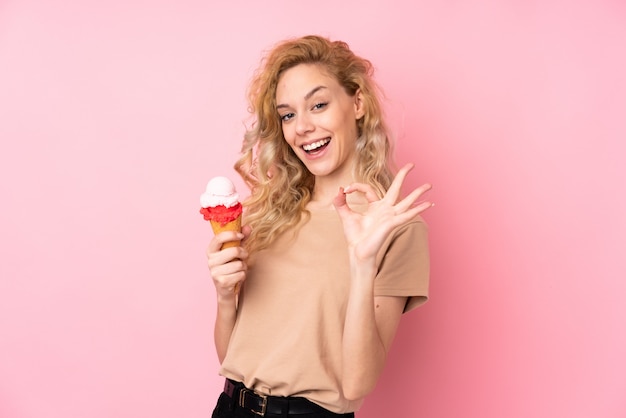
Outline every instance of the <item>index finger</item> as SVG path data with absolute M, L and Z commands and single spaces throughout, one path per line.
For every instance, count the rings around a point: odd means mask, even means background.
M 208 251 L 212 252 L 216 252 L 221 250 L 224 244 L 235 241 L 240 241 L 244 238 L 244 234 L 240 232 L 234 231 L 223 231 L 214 236 L 212 240 L 209 242 Z

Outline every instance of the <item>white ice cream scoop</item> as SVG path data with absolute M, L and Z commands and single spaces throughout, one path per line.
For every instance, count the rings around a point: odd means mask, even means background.
M 206 186 L 206 190 L 200 197 L 201 206 L 204 208 L 222 205 L 226 207 L 231 207 L 239 203 L 239 196 L 233 183 L 227 177 L 219 176 L 211 179 Z

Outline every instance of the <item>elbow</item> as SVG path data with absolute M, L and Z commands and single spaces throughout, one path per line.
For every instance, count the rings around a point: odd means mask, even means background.
M 375 388 L 382 369 L 382 363 L 374 364 L 371 363 L 367 365 L 360 361 L 359 365 L 355 364 L 350 367 L 345 367 L 343 371 L 342 382 L 343 397 L 350 401 L 356 401 L 364 398 L 372 392 Z
M 344 382 L 342 389 L 344 398 L 350 401 L 356 401 L 364 398 L 372 392 L 374 388 L 374 385 L 368 385 L 361 381 L 357 381 L 353 382 Z

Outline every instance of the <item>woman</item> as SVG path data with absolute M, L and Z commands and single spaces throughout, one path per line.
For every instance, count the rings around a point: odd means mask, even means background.
M 226 382 L 213 417 L 295 416 L 304 417 L 353 416 L 367 394 L 372 391 L 382 370 L 402 313 L 426 301 L 428 288 L 428 252 L 426 226 L 418 215 L 433 204 L 417 201 L 431 186 L 423 185 L 401 200 L 399 191 L 411 165 L 405 166 L 393 177 L 389 164 L 390 145 L 369 61 L 356 56 L 345 43 L 310 35 L 279 44 L 266 56 L 249 90 L 250 109 L 256 121 L 245 137 L 240 160 L 234 165 L 252 191 L 244 206 L 244 233 L 224 232 L 214 236 L 207 251 L 209 268 L 216 287 L 218 306 L 215 328 L 215 345 Z M 242 246 L 220 250 L 223 243 L 244 238 Z M 242 281 L 242 290 L 237 296 L 232 290 Z

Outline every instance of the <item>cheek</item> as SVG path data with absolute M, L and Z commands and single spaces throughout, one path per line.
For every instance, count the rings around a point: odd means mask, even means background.
M 344 130 L 345 134 L 345 135 L 351 138 L 354 137 L 355 139 L 358 135 L 358 130 L 359 132 L 358 125 L 356 119 L 355 119 L 348 117 L 342 120 L 342 122 L 343 132 Z
M 284 140 L 291 146 L 293 147 L 293 146 L 295 142 L 295 133 L 294 129 L 291 128 L 290 125 L 285 125 L 287 126 L 282 126 L 282 131 Z

